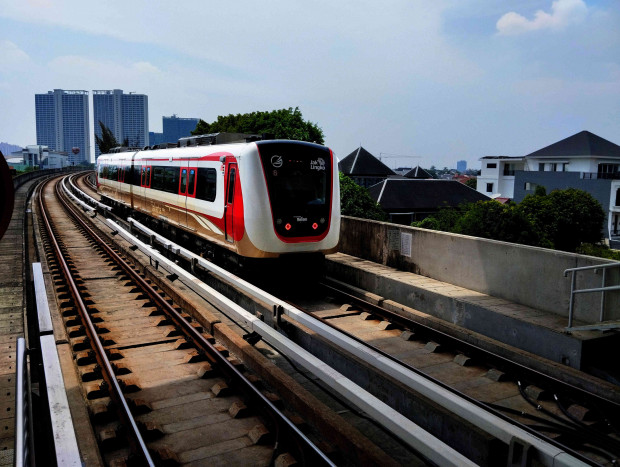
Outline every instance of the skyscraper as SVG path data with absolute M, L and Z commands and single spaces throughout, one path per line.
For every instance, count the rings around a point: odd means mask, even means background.
M 467 161 L 463 160 L 459 160 L 461 161 L 457 161 L 457 171 L 461 173 L 464 173 L 467 169 Z
M 55 89 L 44 94 L 35 94 L 36 131 L 37 135 L 37 144 L 47 146 L 53 150 L 67 152 L 69 156 L 69 163 L 73 165 L 83 162 L 90 162 L 89 115 L 89 106 L 88 91 Z
M 94 128 L 96 135 L 101 136 L 100 121 L 111 130 L 119 144 L 123 143 L 126 138 L 129 146 L 141 148 L 149 144 L 148 119 L 148 95 L 132 93 L 125 94 L 119 89 L 112 90 L 93 90 Z M 100 156 L 99 148 L 95 144 L 95 157 Z
M 164 142 L 176 142 L 179 138 L 191 136 L 191 132 L 195 129 L 199 121 L 199 118 L 180 118 L 175 115 L 168 117 L 162 116 Z
M 181 118 L 174 115 L 168 117 L 164 116 L 162 117 L 163 133 L 149 132 L 149 144 L 153 145 L 163 143 L 176 143 L 181 138 L 191 136 L 191 132 L 195 129 L 200 119 L 196 118 Z

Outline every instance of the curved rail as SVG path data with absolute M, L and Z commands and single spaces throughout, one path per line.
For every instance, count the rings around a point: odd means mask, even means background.
M 300 456 L 300 463 L 308 465 L 333 465 L 332 461 L 305 435 L 258 389 L 204 336 L 167 301 L 139 274 L 122 258 L 87 224 L 78 216 L 70 205 L 66 205 L 82 228 L 88 233 L 123 270 L 149 297 L 160 309 L 173 320 L 175 324 L 198 348 L 203 350 L 211 365 L 216 366 L 231 381 L 242 390 L 247 398 L 260 407 L 265 418 L 269 419 L 275 427 L 278 450 L 285 446 L 295 447 Z
M 97 334 L 97 330 L 89 316 L 86 306 L 80 294 L 79 289 L 73 278 L 71 271 L 64 258 L 60 245 L 56 239 L 48 211 L 42 196 L 39 196 L 39 206 L 43 222 L 48 233 L 49 240 L 73 298 L 76 307 L 84 325 L 89 340 L 94 349 L 97 362 L 102 370 L 102 374 L 105 382 L 110 389 L 110 394 L 119 415 L 127 424 L 129 435 L 129 442 L 132 452 L 142 457 L 148 465 L 154 466 L 155 464 L 142 437 L 135 419 L 131 413 L 129 406 L 116 377 L 113 367 Z M 56 196 L 61 200 L 59 184 L 56 184 Z

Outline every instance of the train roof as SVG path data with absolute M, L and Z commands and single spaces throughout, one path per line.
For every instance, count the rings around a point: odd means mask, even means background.
M 315 143 L 293 140 L 266 140 L 264 141 L 231 143 L 227 144 L 175 147 L 162 149 L 146 150 L 136 150 L 100 155 L 97 161 L 128 161 L 132 160 L 167 159 L 171 157 L 181 156 L 189 158 L 199 158 L 207 156 L 220 155 L 232 155 L 236 157 L 240 157 L 251 148 L 255 148 L 261 145 L 284 143 L 290 143 L 308 146 L 325 147 Z

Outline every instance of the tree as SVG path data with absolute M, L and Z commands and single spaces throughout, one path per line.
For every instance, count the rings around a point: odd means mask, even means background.
M 470 208 L 465 204 L 455 208 L 444 208 L 420 221 L 414 222 L 410 226 L 449 232 L 453 232 L 459 219 L 463 216 L 465 211 Z
M 465 181 L 465 185 L 475 190 L 477 189 L 477 178 L 471 177 L 473 178 L 470 178 Z
M 103 124 L 100 120 L 99 123 L 101 130 L 101 137 L 95 134 L 96 143 L 99 149 L 101 154 L 106 154 L 113 148 L 121 146 L 117 141 L 114 135 L 110 129 Z M 124 147 L 128 147 L 128 140 L 126 137 L 122 145 Z
M 468 205 L 463 214 L 456 223 L 453 232 L 480 237 L 535 246 L 551 246 L 548 241 L 515 203 L 503 204 L 493 200 L 479 201 Z
M 200 120 L 192 134 L 197 135 L 221 132 L 260 134 L 265 133 L 273 134 L 275 138 L 315 142 L 319 144 L 324 144 L 324 137 L 322 129 L 315 124 L 303 120 L 301 111 L 297 107 L 266 112 L 257 111 L 251 113 L 223 116 L 219 116 L 215 122 L 210 123 Z
M 602 239 L 602 230 L 606 215 L 600 203 L 586 191 L 571 188 L 564 190 L 554 190 L 546 196 L 542 190 L 537 190 L 535 194 L 526 196 L 518 206 L 533 223 L 540 232 L 551 241 L 556 249 L 573 252 L 583 243 L 599 243 Z
M 389 218 L 377 202 L 373 200 L 368 191 L 368 190 L 358 185 L 349 177 L 340 172 L 339 174 L 340 184 L 341 208 L 341 214 L 350 216 L 374 220 L 385 221 Z
M 588 193 L 579 189 L 554 190 L 547 196 L 543 187 L 529 195 L 518 205 L 511 203 L 504 205 L 492 200 L 462 206 L 457 210 L 451 211 L 446 209 L 420 222 L 411 225 L 421 227 L 511 242 L 556 249 L 573 252 L 578 251 L 581 245 L 599 243 L 602 238 L 602 229 L 606 216 L 599 202 Z

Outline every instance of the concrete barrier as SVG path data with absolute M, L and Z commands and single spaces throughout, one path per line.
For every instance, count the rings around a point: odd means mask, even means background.
M 570 293 L 570 276 L 565 278 L 563 273 L 566 269 L 607 263 L 611 260 L 541 248 L 405 226 L 343 216 L 341 227 L 340 251 L 402 270 L 408 271 L 541 310 L 568 317 Z M 586 323 L 594 323 L 599 321 L 601 293 L 578 294 L 575 304 L 575 318 Z M 605 304 L 605 320 L 620 320 L 620 290 L 606 293 Z M 577 275 L 577 289 L 601 287 L 602 276 L 591 271 L 586 271 Z M 606 285 L 620 285 L 620 270 L 615 270 L 607 276 Z

